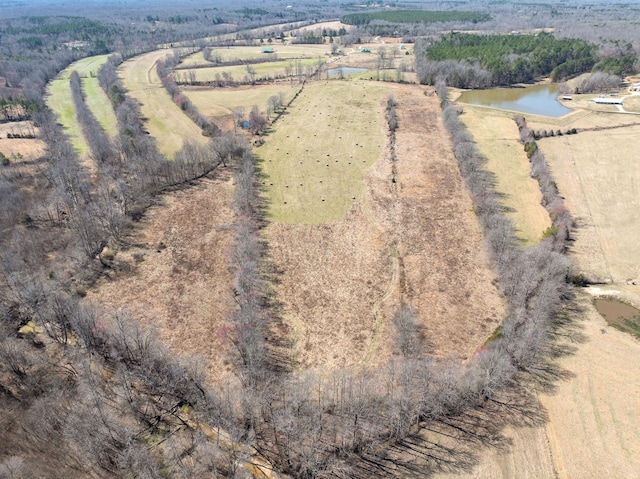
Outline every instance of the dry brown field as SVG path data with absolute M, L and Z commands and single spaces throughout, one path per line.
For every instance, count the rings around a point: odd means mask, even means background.
M 363 193 L 343 215 L 331 221 L 304 223 L 273 220 L 266 230 L 271 261 L 279 274 L 274 285 L 275 296 L 281 305 L 283 318 L 293 333 L 293 357 L 300 368 L 331 369 L 386 361 L 392 354 L 394 331 L 389 320 L 402 299 L 418 310 L 425 333 L 425 349 L 434 355 L 468 358 L 489 336 L 502 317 L 502 300 L 492 283 L 493 275 L 487 259 L 482 236 L 452 154 L 441 120 L 438 100 L 424 96 L 421 88 L 392 86 L 397 101 L 400 128 L 397 133 L 397 183 L 392 183 L 392 165 L 388 145 L 362 174 Z M 370 113 L 373 118 L 382 116 L 387 92 L 377 92 L 378 107 Z M 279 128 L 267 142 L 288 145 Z M 385 143 L 386 129 L 383 123 L 375 134 Z M 357 82 L 334 82 L 346 88 L 359 88 Z M 295 103 L 305 104 L 307 89 Z M 341 111 L 332 104 L 331 114 L 338 117 Z M 288 143 L 293 146 L 303 140 L 291 138 Z
M 135 57 L 123 63 L 118 70 L 128 94 L 140 103 L 142 116 L 146 119 L 145 127 L 156 141 L 160 152 L 171 157 L 180 149 L 185 141 L 189 140 L 204 143 L 207 139 L 203 136 L 199 127 L 188 118 L 172 100 L 161 84 L 156 71 L 155 63 L 170 54 L 171 50 L 158 50 Z
M 209 363 L 207 371 L 210 380 L 215 381 L 226 375 L 229 370 L 227 349 L 229 344 L 220 336 L 219 331 L 232 304 L 231 277 L 227 257 L 232 237 L 233 214 L 231 207 L 233 188 L 229 170 L 222 168 L 217 170 L 215 179 L 206 179 L 187 189 L 163 196 L 161 205 L 151 208 L 136 229 L 135 237 L 131 239 L 134 246 L 116 256 L 117 262 L 123 264 L 122 271 L 104 279 L 86 295 L 88 299 L 116 309 L 126 309 L 139 318 L 142 324 L 156 329 L 160 340 L 177 355 L 199 356 Z
M 556 383 L 555 392 L 539 394 L 541 409 L 547 419 L 543 427 L 511 427 L 505 433 L 512 442 L 502 449 L 486 449 L 480 453 L 480 463 L 468 472 L 436 475 L 439 479 L 458 477 L 491 478 L 520 478 L 555 477 L 560 479 L 613 477 L 631 479 L 640 477 L 640 382 L 640 341 L 609 326 L 592 305 L 592 296 L 613 296 L 640 307 L 640 255 L 638 249 L 639 174 L 634 164 L 636 155 L 635 140 L 640 132 L 637 115 L 603 111 L 585 98 L 574 97 L 574 101 L 565 103 L 577 111 L 557 119 L 534 116 L 528 117 L 528 126 L 534 129 L 578 128 L 579 134 L 542 139 L 538 143 L 549 163 L 561 193 L 578 224 L 570 254 L 581 272 L 591 279 L 611 283 L 580 291 L 576 303 L 580 310 L 578 323 L 583 337 L 580 343 L 567 343 L 567 349 L 575 351 L 559 360 L 559 364 L 571 377 Z M 493 123 L 505 113 L 495 111 L 485 116 Z M 524 177 L 513 187 L 524 188 Z M 471 126 L 472 131 L 490 127 L 485 126 Z
M 18 122 L 0 123 L 0 152 L 10 158 L 17 155 L 22 155 L 24 160 L 34 160 L 41 156 L 44 152 L 45 145 L 43 141 L 37 139 L 7 138 L 7 134 L 22 133 L 26 133 L 30 131 L 38 132 L 33 126 L 31 122 L 25 121 L 23 122 Z

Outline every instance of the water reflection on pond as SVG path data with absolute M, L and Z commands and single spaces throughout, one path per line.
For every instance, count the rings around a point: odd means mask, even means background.
M 369 70 L 365 68 L 347 67 L 339 67 L 332 69 L 327 69 L 326 72 L 329 77 L 338 76 L 343 76 L 351 74 L 363 73 Z
M 618 300 L 609 298 L 595 298 L 594 303 L 596 308 L 609 324 L 625 332 L 632 334 L 640 339 L 640 310 L 628 304 Z
M 563 106 L 557 99 L 557 85 L 549 84 L 540 84 L 517 88 L 464 91 L 458 100 L 460 102 L 491 107 L 496 108 L 552 117 L 559 117 L 574 111 Z

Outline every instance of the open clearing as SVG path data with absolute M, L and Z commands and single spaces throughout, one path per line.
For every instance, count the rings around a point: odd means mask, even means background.
M 38 139 L 16 138 L 7 138 L 7 134 L 13 134 L 17 133 L 22 134 L 37 131 L 29 120 L 28 121 L 14 122 L 0 123 L 0 152 L 10 158 L 17 155 L 22 155 L 24 160 L 33 160 L 38 158 L 44 153 L 45 145 L 43 141 Z
M 221 61 L 226 62 L 241 60 L 256 59 L 292 59 L 296 58 L 303 59 L 312 59 L 325 56 L 330 50 L 330 46 L 326 45 L 299 45 L 283 44 L 276 42 L 272 44 L 266 44 L 263 46 L 243 46 L 224 48 L 212 48 L 212 57 L 220 56 Z M 182 69 L 202 65 L 209 65 L 213 66 L 214 64 L 205 60 L 201 52 L 198 52 L 184 58 L 181 62 L 178 68 Z M 273 53 L 263 53 L 261 49 L 269 47 L 273 49 Z
M 47 104 L 56 114 L 63 125 L 65 133 L 69 136 L 73 146 L 79 153 L 85 154 L 90 151 L 82 133 L 81 127 L 77 120 L 69 83 L 69 78 L 72 71 L 77 71 L 81 77 L 87 105 L 108 135 L 114 136 L 117 132 L 115 115 L 108 97 L 100 87 L 96 76 L 100 66 L 105 63 L 109 55 L 101 55 L 85 58 L 74 63 L 58 75 L 56 79 L 50 82 L 47 88 Z
M 494 276 L 488 264 L 483 239 L 441 122 L 438 101 L 424 96 L 421 88 L 364 82 L 333 82 L 308 85 L 284 120 L 258 151 L 263 161 L 271 221 L 266 231 L 271 261 L 277 274 L 273 290 L 294 341 L 293 357 L 299 367 L 328 369 L 384 362 L 392 355 L 394 332 L 390 319 L 402 299 L 417 308 L 426 338 L 423 345 L 430 353 L 442 356 L 469 357 L 491 333 L 502 317 L 502 301 L 492 282 Z M 384 107 L 390 89 L 397 98 L 400 129 L 397 134 L 397 183 L 392 182 L 392 165 L 385 132 Z
M 200 128 L 184 114 L 171 98 L 162 85 L 156 71 L 156 62 L 161 59 L 171 54 L 171 50 L 158 50 L 135 57 L 123 63 L 118 70 L 128 95 L 136 99 L 141 105 L 141 115 L 147 119 L 145 126 L 152 137 L 156 140 L 160 152 L 171 158 L 180 149 L 185 141 L 194 141 L 200 143 L 205 143 L 207 139 L 203 136 Z
M 584 343 L 569 344 L 567 348 L 576 348 L 575 353 L 560 359 L 560 366 L 574 377 L 558 383 L 554 394 L 540 394 L 540 402 L 549 418 L 543 427 L 510 428 L 506 434 L 513 442 L 506 450 L 487 450 L 478 466 L 463 477 L 486 478 L 521 478 L 556 477 L 560 479 L 613 477 L 630 479 L 640 477 L 640 384 L 640 341 L 609 326 L 593 306 L 591 296 L 580 292 L 576 303 L 581 309 Z M 568 207 L 577 220 L 578 226 L 570 255 L 588 278 L 613 283 L 605 286 L 587 288 L 592 295 L 616 297 L 640 307 L 640 289 L 638 285 L 640 253 L 637 239 L 640 225 L 637 217 L 640 179 L 636 164 L 636 140 L 640 132 L 637 116 L 598 111 L 586 99 L 582 110 L 580 101 L 567 103 L 577 111 L 560 118 L 528 116 L 528 126 L 533 129 L 579 128 L 578 135 L 545 138 L 538 142 L 550 165 L 555 179 Z M 493 128 L 500 117 L 511 117 L 510 113 L 497 110 L 482 109 L 486 129 Z M 524 188 L 529 180 L 523 177 L 513 177 L 513 189 Z M 439 479 L 461 477 L 457 474 L 440 474 Z M 466 120 L 474 132 L 483 128 Z M 524 216 L 524 221 L 536 218 Z
M 200 356 L 209 362 L 207 372 L 209 380 L 214 381 L 225 375 L 228 370 L 227 342 L 218 333 L 233 302 L 231 286 L 232 281 L 227 258 L 232 238 L 233 212 L 231 208 L 233 188 L 229 171 L 219 168 L 216 179 L 205 179 L 185 190 L 163 195 L 163 205 L 149 209 L 132 242 L 138 246 L 118 254 L 116 260 L 129 265 L 130 271 L 125 270 L 103 280 L 88 293 L 87 298 L 117 309 L 128 309 L 139 318 L 141 323 L 156 329 L 163 344 L 177 355 Z M 135 261 L 136 256 L 143 261 Z
M 343 218 L 353 204 L 355 199 L 361 199 L 364 192 L 363 172 L 380 157 L 386 142 L 384 130 L 384 113 L 382 104 L 389 89 L 386 85 L 364 82 L 354 82 L 348 83 L 332 81 L 310 83 L 292 106 L 278 121 L 275 134 L 267 137 L 266 144 L 257 150 L 268 185 L 270 218 L 275 221 L 291 223 L 313 223 L 337 221 Z
M 250 65 L 216 66 L 208 68 L 201 68 L 190 70 L 180 70 L 176 72 L 177 77 L 184 81 L 188 81 L 188 75 L 192 71 L 195 75 L 195 80 L 199 82 L 212 82 L 218 79 L 222 78 L 223 73 L 230 75 L 234 81 L 250 82 L 250 77 L 247 68 L 252 68 L 255 73 L 255 81 L 261 81 L 269 79 L 284 78 L 296 74 L 298 64 L 302 69 L 303 74 L 310 68 L 314 69 L 323 64 L 326 60 L 322 57 L 294 60 L 272 61 Z
M 278 95 L 282 92 L 284 96 L 284 102 L 288 103 L 300 88 L 298 83 L 285 82 L 275 85 L 266 85 L 246 86 L 235 88 L 220 88 L 212 89 L 183 86 L 182 91 L 199 110 L 204 115 L 218 119 L 226 117 L 233 121 L 232 117 L 234 110 L 242 107 L 247 115 L 255 104 L 262 111 L 267 110 L 268 100 L 271 96 Z
M 538 141 L 549 162 L 561 193 L 565 196 L 568 207 L 578 222 L 577 241 L 574 246 L 573 252 L 586 276 L 594 280 L 616 283 L 633 282 L 640 283 L 640 222 L 637 214 L 640 209 L 640 170 L 637 166 L 637 139 L 640 134 L 640 125 L 603 130 L 583 131 L 576 135 L 549 138 Z M 623 124 L 634 116 L 611 115 Z
M 486 167 L 496 176 L 496 190 L 504 195 L 503 203 L 510 211 L 508 215 L 516 225 L 518 237 L 528 245 L 539 241 L 544 230 L 551 226 L 549 215 L 540 202 L 542 197 L 537 181 L 530 177 L 530 165 L 519 139 L 518 129 L 510 114 L 506 115 L 503 111 L 485 108 L 477 108 L 464 104 L 464 113 L 461 118 L 472 135 L 480 153 L 488 159 Z

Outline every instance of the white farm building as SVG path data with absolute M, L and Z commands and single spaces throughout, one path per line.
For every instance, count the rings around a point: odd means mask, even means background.
M 614 98 L 599 97 L 592 99 L 592 101 L 597 104 L 616 105 L 622 105 L 623 101 L 619 98 Z

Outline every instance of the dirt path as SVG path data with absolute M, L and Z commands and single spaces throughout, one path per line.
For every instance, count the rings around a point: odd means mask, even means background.
M 207 138 L 202 135 L 200 128 L 188 118 L 172 100 L 162 86 L 155 67 L 157 61 L 171 54 L 171 50 L 157 50 L 152 52 L 135 57 L 123 63 L 118 70 L 128 94 L 140 103 L 142 116 L 147 119 L 145 126 L 153 138 L 157 141 L 159 150 L 171 158 L 187 140 L 205 143 Z

